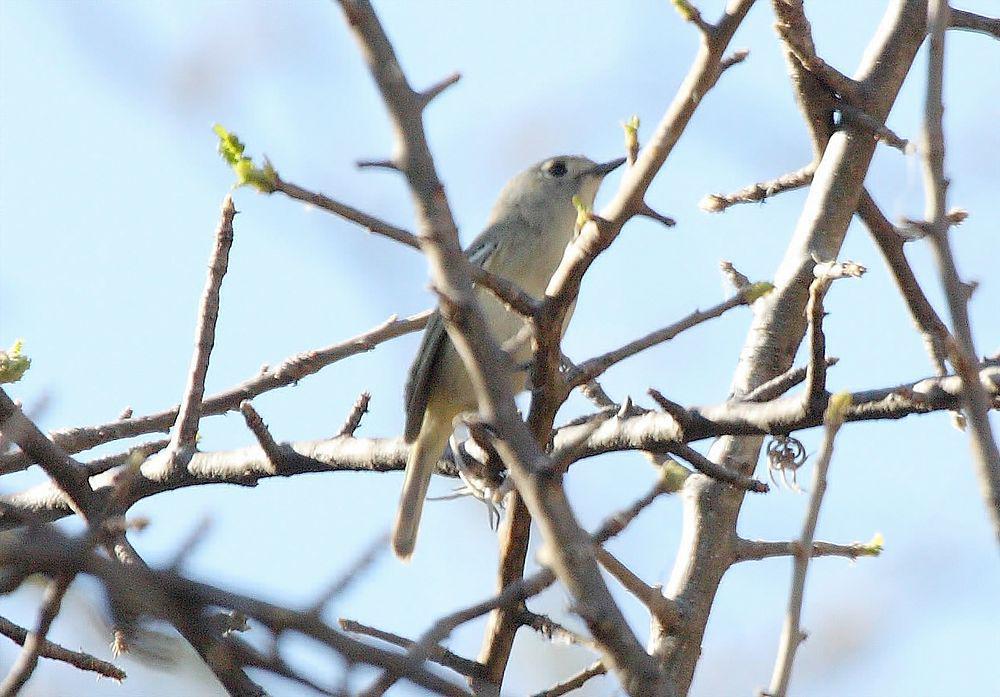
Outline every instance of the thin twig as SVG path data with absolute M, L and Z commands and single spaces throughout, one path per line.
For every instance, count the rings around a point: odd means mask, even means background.
M 346 420 L 338 432 L 336 437 L 353 436 L 359 427 L 364 416 L 368 411 L 371 395 L 368 391 L 363 391 L 356 400 Z
M 560 683 L 540 692 L 536 693 L 532 697 L 560 697 L 580 688 L 591 678 L 606 674 L 607 670 L 602 661 L 599 660 L 576 675 Z
M 46 590 L 36 627 L 26 638 L 19 656 L 0 686 L 0 697 L 15 697 L 30 678 L 35 669 L 50 627 L 60 610 L 62 599 L 76 575 L 70 571 L 58 575 L 51 580 Z
M 38 656 L 62 662 L 84 671 L 92 672 L 119 681 L 126 679 L 126 673 L 113 664 L 97 658 L 89 654 L 70 650 L 45 638 L 41 643 Z M 0 616 L 0 634 L 9 638 L 17 644 L 23 647 L 31 632 Z
M 984 16 L 954 8 L 951 8 L 948 26 L 950 28 L 963 30 L 980 33 L 994 38 L 1000 40 L 1000 18 Z
M 276 366 L 263 369 L 259 374 L 225 391 L 210 396 L 202 402 L 202 416 L 217 415 L 237 410 L 241 402 L 279 388 L 294 384 L 332 364 L 355 355 L 370 351 L 383 342 L 423 329 L 433 311 L 427 310 L 403 319 L 393 316 L 374 328 L 339 343 L 287 357 Z M 77 452 L 119 439 L 168 430 L 178 417 L 179 406 L 168 410 L 123 421 L 114 421 L 96 426 L 65 429 L 50 434 L 54 443 L 68 452 Z M 19 453 L 3 457 L 0 474 L 22 470 L 31 463 L 30 457 Z
M 279 191 L 292 198 L 320 208 L 365 228 L 371 232 L 394 240 L 419 251 L 420 247 L 417 237 L 410 232 L 321 194 L 310 191 L 277 177 L 275 183 L 275 190 Z
M 245 420 L 247 426 L 255 436 L 271 468 L 273 473 L 277 474 L 280 470 L 284 457 L 282 450 L 274 439 L 260 415 L 247 399 L 240 404 L 240 410 Z
M 943 0 L 932 0 L 929 18 L 930 44 L 928 70 L 928 85 L 925 106 L 925 123 L 923 132 L 924 175 L 926 194 L 925 217 L 933 232 L 930 238 L 945 291 L 952 321 L 954 341 L 948 346 L 952 364 L 963 381 L 963 403 L 977 475 L 996 538 L 1000 543 L 1000 455 L 989 419 L 991 404 L 978 377 L 979 367 L 968 314 L 968 297 L 957 270 L 949 242 L 946 199 L 948 181 L 944 174 L 943 89 L 945 32 L 949 19 L 949 5 Z
M 742 490 L 758 493 L 765 493 L 769 492 L 769 486 L 765 483 L 743 474 L 735 470 L 716 463 L 684 443 L 677 443 L 669 445 L 669 451 L 689 463 L 701 473 L 718 481 L 723 482 Z
M 473 678 L 481 678 L 483 674 L 483 665 L 477 662 L 460 656 L 441 646 L 434 646 L 427 655 L 427 659 L 452 670 L 463 676 Z M 340 618 L 338 621 L 340 628 L 347 632 L 369 636 L 405 649 L 409 649 L 414 645 L 414 641 L 386 631 L 346 618 Z
M 180 451 L 194 446 L 201 416 L 206 377 L 214 343 L 219 310 L 221 285 L 228 268 L 229 253 L 233 242 L 233 219 L 236 213 L 231 196 L 227 195 L 223 201 L 221 217 L 215 236 L 215 246 L 211 257 L 206 284 L 200 303 L 196 340 L 186 387 L 172 435 L 170 449 L 173 457 L 180 455 Z
M 832 456 L 835 437 L 843 423 L 844 408 L 849 404 L 849 397 L 842 393 L 832 398 L 825 417 L 824 437 L 815 467 L 811 493 L 801 535 L 796 545 L 791 588 L 778 654 L 768 693 L 769 697 L 786 697 L 796 650 L 804 638 L 800 627 L 800 623 L 806 578 L 820 509 L 827 484 L 827 474 Z
M 623 587 L 635 596 L 663 626 L 675 627 L 682 622 L 682 614 L 676 603 L 664 596 L 660 587 L 647 584 L 618 559 L 603 547 L 598 547 L 596 551 L 597 557 L 602 566 L 621 583 Z
M 808 367 L 799 367 L 790 369 L 784 373 L 762 384 L 750 392 L 740 397 L 740 401 L 753 402 L 766 402 L 779 397 L 784 394 L 790 389 L 806 380 Z M 826 368 L 836 365 L 840 360 L 835 357 L 826 357 L 823 362 Z
M 788 542 L 739 539 L 737 543 L 735 553 L 735 562 L 756 561 L 777 557 L 798 556 L 799 542 Z M 811 557 L 830 556 L 845 557 L 850 559 L 879 556 L 881 552 L 881 545 L 869 543 L 855 543 L 844 545 L 820 541 L 813 541 Z
M 368 547 L 349 568 L 326 589 L 313 603 L 312 611 L 318 614 L 322 613 L 324 608 L 344 593 L 353 585 L 360 580 L 363 575 L 387 549 L 388 535 L 384 533 L 375 538 Z
M 720 316 L 730 309 L 747 303 L 746 296 L 741 292 L 705 311 L 696 310 L 681 320 L 616 349 L 581 363 L 577 371 L 569 376 L 568 382 L 571 387 L 576 387 L 596 378 L 612 366 L 642 351 L 675 338 L 679 334 L 708 320 Z
M 594 648 L 593 643 L 590 639 L 562 625 L 545 615 L 522 608 L 519 614 L 519 621 L 522 626 L 532 629 L 549 641 L 553 642 Z
M 785 174 L 772 180 L 753 184 L 730 194 L 721 193 L 705 195 L 699 202 L 699 208 L 705 212 L 714 213 L 722 212 L 734 205 L 748 203 L 762 202 L 775 195 L 808 186 L 812 179 L 817 163 L 813 162 L 797 170 Z

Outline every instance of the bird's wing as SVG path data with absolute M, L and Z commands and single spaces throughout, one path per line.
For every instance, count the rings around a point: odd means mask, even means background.
M 444 323 L 438 311 L 429 318 L 422 342 L 411 367 L 404 390 L 404 403 L 406 412 L 404 436 L 407 443 L 414 441 L 419 433 L 435 377 L 434 372 L 439 357 L 448 338 Z M 505 223 L 495 222 L 474 239 L 465 252 L 471 263 L 476 266 L 484 267 L 497 248 L 499 241 L 502 237 L 500 227 Z

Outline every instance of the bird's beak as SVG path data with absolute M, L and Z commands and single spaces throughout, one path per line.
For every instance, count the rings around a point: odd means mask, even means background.
M 624 158 L 620 158 L 601 164 L 597 164 L 585 173 L 591 176 L 604 177 L 609 173 L 622 165 L 627 160 Z

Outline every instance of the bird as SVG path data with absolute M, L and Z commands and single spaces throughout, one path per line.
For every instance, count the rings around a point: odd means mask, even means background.
M 536 300 L 541 298 L 566 249 L 578 231 L 575 199 L 589 210 L 604 177 L 625 162 L 624 157 L 600 164 L 582 156 L 551 156 L 514 176 L 501 191 L 483 233 L 476 237 L 465 252 L 471 263 L 511 282 Z M 396 556 L 405 561 L 413 555 L 422 510 L 432 474 L 452 434 L 455 416 L 477 410 L 477 396 L 461 359 L 446 332 L 443 319 L 438 312 L 431 314 L 404 389 L 405 423 L 404 438 L 410 447 L 391 543 Z M 500 344 L 516 336 L 526 321 L 507 307 L 488 289 L 476 287 L 474 291 L 494 339 Z M 513 349 L 511 365 L 522 366 L 531 359 L 528 341 Z M 527 372 L 516 368 L 510 376 L 510 385 L 514 394 L 526 389 Z

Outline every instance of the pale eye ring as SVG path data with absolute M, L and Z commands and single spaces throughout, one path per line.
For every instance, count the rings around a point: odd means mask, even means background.
M 556 159 L 545 164 L 543 168 L 544 172 L 549 176 L 558 178 L 564 176 L 568 170 L 566 162 L 560 159 Z

